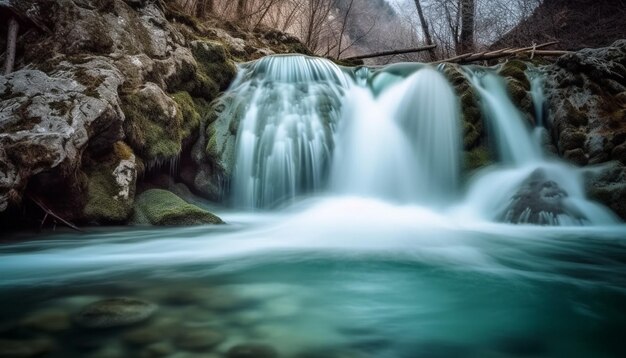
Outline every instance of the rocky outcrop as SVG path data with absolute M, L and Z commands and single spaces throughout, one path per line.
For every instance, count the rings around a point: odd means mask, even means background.
M 596 49 L 587 49 L 566 55 L 560 58 L 552 65 L 546 67 L 546 94 L 549 108 L 548 123 L 554 143 L 560 156 L 573 163 L 580 165 L 594 165 L 614 161 L 626 165 L 626 39 L 615 42 L 611 47 Z M 588 194 L 610 207 L 622 217 L 626 219 L 626 210 L 623 205 L 626 200 L 626 196 L 623 190 L 616 189 L 626 183 L 622 167 L 615 163 L 600 177 L 593 175 L 589 181 Z
M 549 179 L 543 169 L 537 169 L 522 183 L 519 190 L 512 198 L 510 203 L 500 218 L 500 221 L 511 223 L 520 224 L 559 225 L 560 217 L 565 215 L 575 222 L 582 222 L 585 218 L 575 211 L 571 209 L 564 203 L 564 199 L 568 197 L 568 193 L 564 190 L 555 182 Z
M 553 65 L 547 67 L 546 93 L 549 105 L 549 114 L 552 135 L 560 154 L 567 159 L 579 165 L 603 163 L 613 159 L 626 164 L 626 40 L 620 40 L 610 47 L 599 49 L 588 49 L 563 56 Z
M 172 1 L 110 0 L 64 0 L 49 2 L 30 0 L 1 0 L 0 11 L 19 15 L 24 24 L 18 50 L 17 71 L 5 77 L 0 76 L 0 213 L 24 205 L 27 196 L 33 196 L 63 218 L 81 223 L 125 223 L 132 215 L 136 181 L 161 170 L 188 172 L 211 169 L 206 162 L 192 160 L 189 154 L 207 120 L 211 101 L 227 88 L 236 74 L 235 61 L 246 61 L 279 52 L 308 52 L 297 39 L 279 32 L 262 28 L 250 32 L 216 19 L 201 22 L 182 13 Z M 192 187 L 201 192 L 207 183 L 198 183 Z

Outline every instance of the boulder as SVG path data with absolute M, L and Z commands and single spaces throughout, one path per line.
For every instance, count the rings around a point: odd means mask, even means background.
M 137 176 L 137 164 L 135 155 L 129 147 L 123 142 L 116 142 L 112 152 L 84 165 L 84 169 L 88 179 L 87 203 L 84 208 L 84 216 L 87 221 L 98 223 L 123 223 L 129 218 L 132 212 Z
M 619 40 L 609 47 L 596 49 L 586 49 L 563 56 L 553 64 L 545 68 L 546 80 L 546 95 L 548 103 L 548 125 L 558 153 L 567 160 L 578 165 L 599 164 L 613 162 L 626 163 L 626 40 Z M 623 189 L 626 184 L 626 176 L 621 174 L 623 169 L 615 163 L 610 163 L 599 172 L 592 170 L 595 174 L 588 176 L 587 192 L 590 197 L 610 207 L 622 218 L 626 220 L 626 211 L 621 203 L 626 199 Z
M 595 164 L 616 160 L 626 163 L 626 159 L 621 149 L 613 150 L 626 144 L 626 102 L 623 97 L 626 90 L 626 40 L 619 40 L 610 47 L 597 49 L 587 49 L 566 55 L 560 58 L 552 65 L 546 67 L 546 93 L 549 111 L 549 124 L 554 141 L 560 154 L 564 156 L 566 152 L 579 149 L 582 151 L 570 152 L 566 157 L 577 164 Z
M 537 169 L 521 184 L 520 188 L 512 198 L 510 203 L 506 209 L 500 217 L 500 221 L 511 223 L 520 224 L 559 225 L 559 216 L 566 215 L 575 220 L 581 221 L 585 219 L 577 213 L 569 210 L 563 201 L 569 194 L 556 183 L 549 179 L 543 169 Z
M 152 316 L 157 309 L 155 304 L 145 301 L 133 298 L 120 297 L 101 300 L 90 304 L 84 307 L 74 318 L 75 323 L 82 327 L 96 329 L 119 327 L 132 325 L 146 320 Z
M 622 218 L 626 220 L 626 167 L 621 162 L 615 161 L 611 161 L 597 167 L 585 171 L 585 189 L 591 199 L 595 200 L 604 204 L 610 208 L 618 215 Z
M 223 222 L 220 218 L 203 209 L 188 203 L 174 194 L 168 191 L 159 189 L 150 189 L 140 194 L 136 199 L 134 207 L 134 215 L 131 222 L 140 225 L 190 225 L 213 224 L 222 224 Z
M 7 207 L 10 198 L 19 202 L 19 198 L 30 178 L 45 171 L 58 168 L 58 173 L 69 186 L 76 182 L 76 172 L 80 165 L 81 156 L 85 150 L 95 153 L 106 151 L 115 142 L 123 137 L 122 125 L 124 117 L 119 105 L 117 89 L 123 80 L 118 70 L 102 59 L 96 58 L 82 64 L 60 63 L 57 71 L 49 75 L 37 70 L 22 70 L 5 77 L 0 77 L 0 91 L 2 95 L 0 103 L 0 147 L 4 153 L 0 154 L 0 209 Z

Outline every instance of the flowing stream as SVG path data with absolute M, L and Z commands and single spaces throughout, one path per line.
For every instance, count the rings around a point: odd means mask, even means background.
M 540 79 L 531 81 L 538 127 L 532 128 L 507 95 L 505 83 L 489 68 L 464 68 L 465 75 L 478 94 L 496 161 L 473 174 L 463 170 L 462 125 L 458 98 L 440 68 L 409 64 L 356 70 L 339 67 L 326 60 L 297 56 L 274 56 L 241 65 L 238 77 L 226 95 L 235 97 L 232 111 L 237 130 L 230 208 L 200 202 L 223 218 L 229 225 L 171 228 L 99 228 L 80 234 L 61 231 L 34 236 L 25 232 L 14 237 L 22 243 L 0 245 L 0 355 L 13 344 L 35 347 L 45 341 L 52 357 L 235 357 L 230 348 L 249 341 L 272 346 L 281 357 L 409 357 L 626 357 L 623 341 L 626 323 L 626 227 L 607 208 L 586 198 L 580 170 L 544 153 L 534 133 L 542 130 L 544 102 Z M 138 298 L 159 305 L 152 318 L 133 326 L 103 330 L 79 328 L 75 317 L 85 305 L 101 299 L 120 296 Z M 206 340 L 208 330 L 223 338 L 213 345 L 189 343 Z

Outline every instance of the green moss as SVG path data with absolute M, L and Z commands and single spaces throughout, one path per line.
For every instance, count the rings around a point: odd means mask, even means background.
M 220 218 L 194 205 L 189 204 L 179 197 L 169 191 L 158 189 L 150 189 L 140 194 L 136 199 L 134 208 L 135 212 L 133 220 L 136 224 L 169 225 L 190 225 L 213 224 L 222 224 L 223 222 Z
M 527 69 L 527 65 L 523 62 L 518 60 L 512 60 L 503 64 L 499 72 L 500 76 L 512 78 L 518 81 L 528 83 L 528 80 L 525 73 Z
M 87 202 L 83 210 L 84 216 L 88 221 L 100 223 L 123 223 L 127 221 L 131 214 L 132 210 L 132 203 L 134 195 L 134 182 L 130 184 L 130 190 L 127 197 L 119 196 L 122 189 L 116 181 L 115 170 L 121 161 L 130 159 L 133 155 L 132 149 L 122 142 L 116 142 L 113 146 L 113 151 L 106 157 L 93 160 L 86 165 L 86 174 L 88 179 Z
M 149 98 L 144 98 L 136 94 L 130 94 L 122 97 L 122 108 L 126 116 L 125 127 L 125 132 L 132 147 L 139 153 L 142 158 L 149 161 L 153 160 L 169 158 L 177 156 L 182 151 L 182 139 L 183 132 L 180 119 L 165 118 L 163 114 L 159 110 L 159 105 Z
M 171 96 L 177 104 L 178 109 L 177 114 L 182 125 L 181 128 L 181 135 L 182 139 L 186 139 L 199 128 L 201 118 L 194 101 L 188 92 L 178 92 Z
M 472 124 L 466 121 L 463 121 L 464 130 L 463 134 L 464 148 L 469 149 L 475 147 L 477 143 L 481 136 L 481 132 Z
M 95 221 L 101 223 L 120 223 L 126 221 L 130 215 L 131 209 L 130 205 L 122 200 L 115 197 L 119 191 L 111 172 L 105 167 L 88 174 L 88 201 L 84 209 L 84 214 L 87 219 L 91 221 Z
M 469 151 L 465 151 L 465 169 L 469 171 L 473 171 L 491 164 L 492 160 L 491 155 L 488 149 L 484 146 L 480 146 Z
M 216 84 L 220 91 L 225 91 L 236 74 L 236 66 L 230 61 L 229 56 L 224 45 L 218 42 L 212 41 L 197 41 L 192 46 L 192 52 L 194 57 L 198 63 L 199 77 L 204 81 L 211 81 Z

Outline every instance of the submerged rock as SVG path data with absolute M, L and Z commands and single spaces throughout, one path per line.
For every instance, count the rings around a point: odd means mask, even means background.
M 199 352 L 207 351 L 217 346 L 225 340 L 225 336 L 220 332 L 210 329 L 193 329 L 191 330 L 187 330 L 178 335 L 174 341 L 175 346 L 181 349 L 189 351 L 201 351 Z
M 235 346 L 229 349 L 227 355 L 228 358 L 275 358 L 279 356 L 279 355 L 276 349 L 270 345 L 261 343 L 243 343 Z
M 158 309 L 155 304 L 141 300 L 132 298 L 112 298 L 95 302 L 85 307 L 74 317 L 74 321 L 80 326 L 87 328 L 92 328 L 96 329 L 118 327 L 132 325 L 143 321 L 151 317 L 153 313 Z
M 46 310 L 44 311 L 34 312 L 25 318 L 20 322 L 20 326 L 30 329 L 45 332 L 57 332 L 66 330 L 70 328 L 70 317 L 68 313 L 62 310 Z
M 7 358 L 20 358 L 37 357 L 51 352 L 55 349 L 55 345 L 52 340 L 41 338 L 43 339 L 18 340 L 0 339 L 0 357 Z
M 134 210 L 133 223 L 141 225 L 190 225 L 213 224 L 223 224 L 223 221 L 218 217 L 205 210 L 186 202 L 182 199 L 169 191 L 158 189 L 150 189 L 140 194 L 136 199 Z
M 511 202 L 500 218 L 501 221 L 518 224 L 559 225 L 559 216 L 564 215 L 570 216 L 574 220 L 582 221 L 585 218 L 567 209 L 563 201 L 568 195 L 557 183 L 549 179 L 543 169 L 537 169 L 522 184 L 517 193 L 512 197 Z

